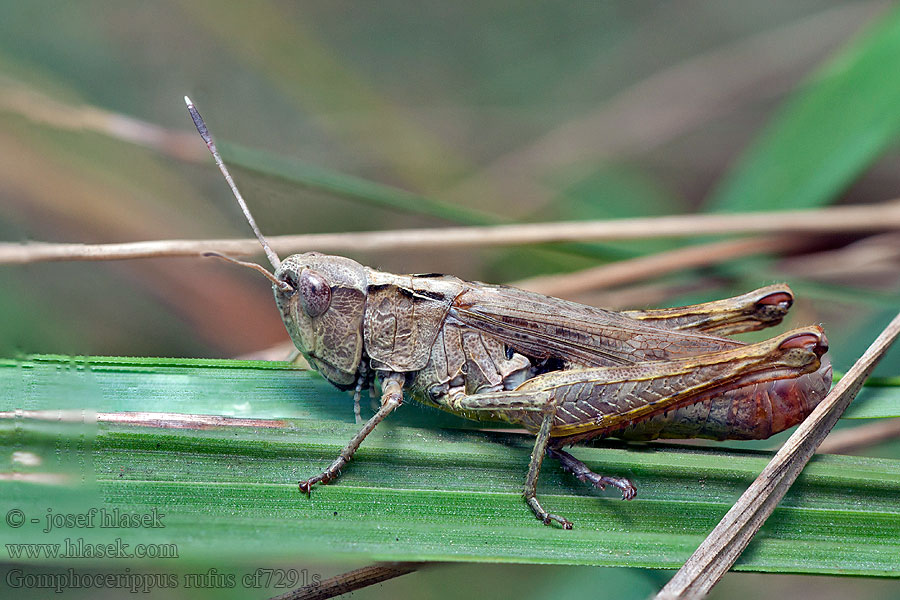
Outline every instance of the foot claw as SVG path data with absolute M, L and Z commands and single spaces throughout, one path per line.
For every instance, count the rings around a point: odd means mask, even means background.
M 564 529 L 568 530 L 572 529 L 572 523 L 566 519 L 558 515 L 545 511 L 534 496 L 526 496 L 526 501 L 531 508 L 536 518 L 546 525 L 550 525 L 555 521 Z
M 553 522 L 557 522 L 563 529 L 567 530 L 571 530 L 573 526 L 572 522 L 569 521 L 561 516 L 549 513 L 547 513 L 543 516 L 537 516 L 538 519 L 542 521 L 546 525 L 550 526 Z
M 311 491 L 312 487 L 317 481 L 310 479 L 309 480 L 305 480 L 298 482 L 298 487 L 300 492 L 305 494 L 309 497 L 311 497 Z
M 335 475 L 331 474 L 328 470 L 312 478 L 298 482 L 298 487 L 301 492 L 307 494 L 308 497 L 311 496 L 311 490 L 314 485 L 318 483 L 325 485 L 334 479 Z

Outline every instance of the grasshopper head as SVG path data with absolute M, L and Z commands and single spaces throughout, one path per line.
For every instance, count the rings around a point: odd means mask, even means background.
M 275 299 L 290 337 L 312 366 L 334 385 L 343 388 L 354 387 L 363 349 L 362 325 L 366 300 L 367 280 L 364 267 L 352 260 L 344 257 L 323 255 L 318 253 L 306 253 L 288 256 L 275 271 L 275 278 L 288 285 L 273 285 Z
M 232 191 L 246 218 L 275 270 L 274 274 L 257 264 L 244 262 L 213 252 L 204 253 L 259 271 L 272 282 L 275 298 L 287 330 L 294 343 L 314 368 L 335 385 L 344 389 L 354 387 L 363 351 L 362 321 L 364 316 L 367 290 L 367 279 L 364 267 L 351 259 L 314 253 L 296 254 L 281 261 L 259 229 L 220 155 L 204 121 L 190 99 L 185 96 L 185 102 L 196 127 Z

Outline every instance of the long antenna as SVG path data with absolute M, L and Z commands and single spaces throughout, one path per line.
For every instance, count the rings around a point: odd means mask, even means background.
M 279 256 L 272 249 L 258 227 L 232 177 L 221 157 L 203 119 L 188 96 L 184 96 L 184 99 L 190 114 L 199 133 L 213 156 L 216 163 L 231 189 L 241 208 L 246 218 L 263 248 L 271 264 L 277 270 L 281 263 Z
M 294 288 L 285 281 L 280 280 L 262 266 L 252 262 L 247 262 L 238 260 L 226 255 L 212 251 L 202 253 L 204 257 L 215 257 L 237 265 L 249 268 L 258 271 L 284 292 L 291 292 Z

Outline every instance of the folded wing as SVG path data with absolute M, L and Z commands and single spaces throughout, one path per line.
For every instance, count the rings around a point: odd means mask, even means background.
M 688 330 L 676 330 L 665 327 L 664 323 L 645 323 L 616 312 L 584 305 L 510 287 L 480 284 L 466 288 L 453 302 L 448 316 L 461 323 L 492 335 L 501 340 L 510 348 L 527 356 L 543 359 L 556 358 L 571 366 L 604 366 L 627 365 L 646 361 L 663 360 L 725 350 L 742 346 L 742 342 Z

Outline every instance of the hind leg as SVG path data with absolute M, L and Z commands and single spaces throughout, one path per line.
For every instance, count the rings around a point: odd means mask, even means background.
M 557 448 L 548 447 L 547 451 L 548 455 L 558 460 L 564 470 L 571 473 L 582 482 L 589 483 L 600 489 L 605 489 L 606 485 L 610 485 L 621 490 L 623 495 L 623 499 L 630 500 L 634 498 L 637 490 L 630 480 L 623 478 L 613 477 L 600 475 L 592 471 L 582 462 L 567 452 Z

